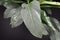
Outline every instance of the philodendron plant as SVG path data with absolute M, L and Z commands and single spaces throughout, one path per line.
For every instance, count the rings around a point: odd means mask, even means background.
M 42 8 L 46 8 L 44 9 L 51 8 L 60 8 L 60 3 L 58 2 L 57 2 L 50 0 L 24 0 L 26 1 L 20 0 L 0 0 L 0 5 L 4 5 L 2 6 L 6 7 L 6 9 L 4 13 L 4 18 L 11 18 L 11 23 L 10 24 L 12 28 L 16 28 L 18 26 L 22 24 L 22 22 L 24 22 L 27 28 L 31 33 L 33 36 L 40 38 L 42 38 L 43 35 L 49 35 L 51 40 L 60 40 L 60 22 L 55 18 L 47 16 L 46 11 L 42 10 Z M 49 11 L 48 9 L 47 11 L 51 13 L 50 9 Z

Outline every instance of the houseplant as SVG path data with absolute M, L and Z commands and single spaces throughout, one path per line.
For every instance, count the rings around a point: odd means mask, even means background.
M 52 17 L 47 16 L 45 11 L 41 9 L 44 8 L 42 9 L 47 8 L 45 9 L 51 8 L 55 8 L 53 7 L 58 8 L 60 7 L 60 3 L 58 2 L 52 2 L 52 0 L 47 1 L 49 0 L 24 0 L 26 1 L 20 0 L 1 0 L 0 3 L 0 5 L 2 5 L 6 7 L 7 8 L 4 13 L 4 18 L 7 18 L 11 17 L 11 23 L 10 23 L 12 28 L 14 28 L 21 24 L 22 24 L 23 21 L 28 29 L 32 34 L 33 35 L 39 38 L 42 38 L 43 35 L 50 35 L 51 40 L 59 40 L 60 38 L 60 25 L 58 24 L 60 24 L 58 20 Z M 51 12 L 49 10 L 46 11 Z

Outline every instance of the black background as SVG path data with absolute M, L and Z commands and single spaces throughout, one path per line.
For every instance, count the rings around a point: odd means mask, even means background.
M 0 40 L 50 40 L 49 36 L 43 36 L 41 39 L 39 38 L 34 37 L 28 30 L 23 22 L 21 25 L 19 25 L 18 27 L 13 29 L 11 27 L 9 24 L 10 23 L 10 18 L 7 19 L 4 19 L 3 15 L 4 16 L 3 14 L 4 14 L 4 12 L 6 8 L 2 6 L 0 6 Z M 51 9 L 52 10 L 52 13 L 50 16 L 57 18 L 60 21 L 60 9 L 59 8 L 53 8 Z M 56 1 L 56 0 L 53 0 Z M 58 0 L 57 1 L 58 1 Z

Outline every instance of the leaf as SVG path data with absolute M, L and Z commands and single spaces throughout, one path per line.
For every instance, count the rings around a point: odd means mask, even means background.
M 52 16 L 50 19 L 55 28 L 59 31 L 60 31 L 60 23 L 56 18 L 52 18 Z
M 50 30 L 50 39 L 52 40 L 56 40 L 55 34 L 53 30 Z
M 18 7 L 19 9 L 19 5 L 17 4 L 10 4 L 6 3 L 3 5 L 7 8 L 6 9 L 4 13 L 4 18 L 8 18 L 14 15 L 17 9 Z
M 60 32 L 56 31 L 55 31 L 52 33 L 51 31 L 52 35 L 50 35 L 51 40 L 60 40 Z
M 17 9 L 15 8 L 9 8 L 5 10 L 4 14 L 4 18 L 8 18 L 13 16 L 15 13 Z
M 17 8 L 7 8 L 4 14 L 4 18 L 8 18 L 11 17 L 11 23 L 9 23 L 13 26 L 10 27 L 14 28 L 22 24 L 23 20 L 22 21 L 20 10 L 21 12 L 21 7 Z
M 8 18 L 14 15 L 18 7 L 19 9 L 19 6 L 17 5 L 12 4 L 8 5 L 8 4 L 3 5 L 7 8 L 6 9 L 4 13 L 4 18 Z
M 42 14 L 42 20 L 46 22 L 44 23 L 47 23 L 47 26 L 45 26 L 50 36 L 51 40 L 60 40 L 60 31 L 56 30 L 58 27 L 59 30 L 60 26 L 59 24 L 60 24 L 57 19 L 53 18 L 48 16 L 42 12 L 41 16 Z M 49 20 L 49 21 L 46 20 L 50 19 Z M 54 28 L 55 30 L 53 30 Z M 49 17 L 49 18 L 48 19 L 48 17 Z M 49 23 L 48 24 L 48 22 L 49 22 Z M 51 24 L 50 25 L 50 23 L 51 23 Z M 52 25 L 54 26 L 51 26 Z
M 56 40 L 60 40 L 60 32 L 56 31 L 55 34 Z
M 25 24 L 28 29 L 32 34 L 33 35 L 40 38 L 43 36 L 41 35 L 47 35 L 48 33 L 43 25 L 41 21 L 40 15 L 41 14 L 37 12 L 39 11 L 37 11 L 30 6 L 27 5 L 29 4 L 22 4 L 23 9 L 21 11 L 22 18 Z M 39 4 L 39 6 L 40 6 L 40 5 Z
M 54 32 L 56 30 L 52 23 L 51 22 L 50 17 L 46 15 L 46 14 L 42 9 L 41 12 L 41 19 L 52 29 L 53 29 Z
M 6 1 L 3 5 L 4 7 L 9 8 L 15 8 L 19 7 L 19 5 L 15 3 L 10 3 L 10 4 L 7 2 Z
M 40 9 L 41 10 L 39 5 L 41 4 L 39 2 L 35 0 L 36 1 L 33 1 L 29 4 L 32 4 L 30 6 L 34 9 L 40 13 Z
M 15 11 L 15 15 L 14 13 L 13 16 L 11 18 L 11 23 L 9 23 L 13 26 L 11 27 L 14 28 L 22 24 L 23 21 L 21 15 L 20 10 L 21 12 L 21 8 L 19 8 Z
M 11 19 L 11 23 L 10 23 L 12 28 L 14 28 L 22 24 L 23 22 L 22 17 L 21 19 L 21 15 L 16 15 L 16 14 L 12 16 Z

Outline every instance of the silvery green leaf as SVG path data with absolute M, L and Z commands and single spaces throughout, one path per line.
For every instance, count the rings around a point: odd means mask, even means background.
M 33 35 L 40 38 L 44 35 L 47 35 L 48 33 L 43 25 L 41 21 L 41 18 L 39 12 L 34 9 L 30 6 L 28 5 L 30 4 L 22 4 L 22 8 L 23 8 L 21 11 L 22 18 L 25 24 L 28 29 L 32 34 Z
M 21 23 L 22 25 L 23 19 L 22 21 L 20 10 L 21 12 L 21 7 L 17 8 L 8 8 L 6 9 L 4 14 L 4 18 L 7 18 L 11 17 L 11 23 L 9 24 L 13 25 L 11 27 L 13 28 L 19 26 Z
M 50 35 L 51 40 L 60 40 L 60 32 L 56 31 L 55 31 L 51 34 L 53 35 Z
M 18 14 L 16 14 L 12 16 L 11 19 L 11 23 L 10 23 L 12 28 L 14 28 L 22 24 L 23 21 L 20 14 L 16 15 Z
M 56 40 L 60 40 L 60 32 L 56 31 L 55 34 Z
M 8 4 L 6 1 L 4 5 L 6 8 L 6 9 L 4 13 L 4 18 L 8 18 L 14 15 L 17 9 L 18 8 L 20 7 L 16 4 Z
M 13 16 L 17 11 L 18 9 L 21 10 L 21 8 L 17 7 L 19 8 L 10 7 L 6 9 L 4 13 L 4 18 L 8 18 Z M 20 11 L 19 10 L 19 12 L 20 12 Z
M 57 30 L 53 31 L 50 27 L 49 29 L 50 39 L 53 40 L 60 40 L 60 31 Z M 60 26 L 59 25 L 59 21 L 56 19 L 52 17 L 50 17 L 50 19 L 54 27 L 57 29 L 58 26 L 58 30 Z
M 56 40 L 55 34 L 53 30 L 49 30 L 51 31 L 50 34 L 50 39 L 52 40 Z
M 56 30 L 51 21 L 49 16 L 47 16 L 45 11 L 41 10 L 41 18 L 49 27 L 55 31 Z
M 4 7 L 9 8 L 14 8 L 19 7 L 19 5 L 15 3 L 12 2 L 12 0 L 5 0 L 4 4 L 3 5 Z
M 19 7 L 19 5 L 14 3 L 10 4 L 7 2 L 5 2 L 4 5 L 4 7 L 9 8 L 14 8 Z
M 60 31 L 59 33 L 57 29 L 56 31 L 55 25 L 57 27 L 59 27 L 59 23 L 58 20 L 57 20 L 54 18 L 48 16 L 44 13 L 42 11 L 42 19 L 46 22 L 50 22 L 48 23 L 48 27 L 46 26 L 45 26 L 50 36 L 51 40 L 60 40 Z M 54 26 L 53 24 L 54 22 Z M 52 23 L 52 21 L 53 21 L 53 22 Z M 49 28 L 49 26 L 50 26 L 50 27 Z M 53 29 L 54 29 L 54 30 L 53 31 Z
M 55 18 L 51 18 L 53 17 L 50 18 L 52 23 L 56 29 L 60 31 L 60 22 Z
M 22 24 L 23 21 L 21 15 L 20 10 L 21 12 L 21 8 L 17 8 L 17 9 L 13 15 L 11 14 L 12 16 L 11 19 L 11 23 L 10 23 L 12 26 L 12 28 L 16 27 Z M 10 12 L 12 13 L 14 11 Z
M 8 4 L 8 2 L 6 2 L 2 5 L 7 8 L 10 8 L 15 7 L 11 4 Z
M 7 8 L 4 13 L 4 18 L 8 18 L 13 16 L 16 12 L 17 9 L 15 8 Z
M 40 5 L 39 1 L 33 0 L 35 1 L 33 1 L 30 3 L 32 8 L 33 8 L 39 12 L 40 12 Z

